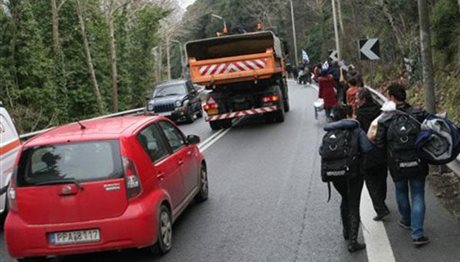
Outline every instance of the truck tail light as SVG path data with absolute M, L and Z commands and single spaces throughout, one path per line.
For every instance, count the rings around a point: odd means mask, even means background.
M 218 104 L 205 104 L 203 107 L 203 109 L 207 111 L 212 109 L 216 109 L 218 108 Z
M 219 106 L 218 105 L 215 100 L 214 100 L 211 96 L 203 107 L 204 110 L 207 111 L 214 109 L 218 109 Z
M 128 198 L 129 199 L 131 199 L 139 195 L 142 191 L 141 184 L 137 170 L 135 165 L 133 161 L 126 157 L 123 157 L 123 164 L 125 175 L 125 182 Z
M 262 102 L 264 103 L 277 102 L 280 100 L 279 96 L 275 95 L 271 95 L 273 96 L 267 96 L 262 98 Z

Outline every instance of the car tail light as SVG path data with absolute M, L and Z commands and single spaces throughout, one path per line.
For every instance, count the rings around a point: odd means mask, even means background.
M 17 167 L 15 167 L 14 170 L 13 174 L 10 181 L 10 185 L 7 192 L 7 195 L 9 203 L 9 209 L 15 211 L 17 211 L 17 204 L 16 185 L 17 171 Z
M 135 165 L 134 162 L 126 157 L 123 157 L 123 163 L 125 175 L 125 183 L 127 191 L 128 199 L 131 199 L 139 195 L 142 191 L 141 184 L 137 170 Z
M 280 98 L 278 97 L 280 96 L 274 95 L 270 96 L 267 96 L 262 98 L 262 101 L 263 103 L 278 102 Z

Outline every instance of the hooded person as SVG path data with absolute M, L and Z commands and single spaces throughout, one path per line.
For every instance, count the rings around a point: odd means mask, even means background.
M 330 121 L 332 120 L 331 115 L 331 113 L 332 107 L 336 105 L 338 101 L 337 99 L 337 95 L 334 86 L 334 81 L 333 76 L 330 72 L 329 70 L 322 70 L 321 75 L 318 79 L 319 93 L 319 98 L 323 99 L 324 101 L 324 109 L 326 114 L 326 118 Z

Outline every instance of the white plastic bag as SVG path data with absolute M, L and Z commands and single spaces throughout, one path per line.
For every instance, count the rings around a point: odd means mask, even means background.
M 384 103 L 381 108 L 382 112 L 383 113 L 373 120 L 369 128 L 367 135 L 369 140 L 373 142 L 375 142 L 378 126 L 378 120 L 385 114 L 391 111 L 396 110 L 396 105 L 395 103 L 391 101 L 388 101 Z
M 324 100 L 322 98 L 318 98 L 313 104 L 314 105 L 315 119 L 318 119 L 318 112 L 322 111 L 324 108 Z

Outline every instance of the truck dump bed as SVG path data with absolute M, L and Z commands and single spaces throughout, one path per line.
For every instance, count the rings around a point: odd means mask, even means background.
M 280 41 L 272 32 L 266 31 L 261 32 L 233 35 L 206 39 L 188 42 L 186 48 L 190 70 L 191 80 L 195 83 L 207 86 L 232 83 L 244 81 L 269 78 L 274 74 L 284 72 L 284 68 Z

